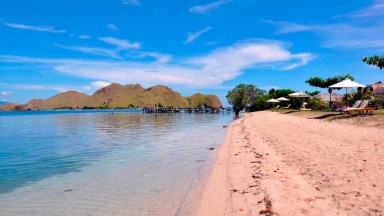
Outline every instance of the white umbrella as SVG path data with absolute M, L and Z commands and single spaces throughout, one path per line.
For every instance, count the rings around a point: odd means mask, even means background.
M 284 97 L 281 97 L 275 100 L 280 101 L 288 101 L 291 100 Z
M 329 88 L 346 88 L 346 94 L 347 92 L 347 88 L 362 87 L 366 87 L 365 85 L 352 81 L 348 78 L 340 82 L 333 85 L 329 86 Z
M 269 99 L 271 100 L 267 100 L 266 102 L 271 103 L 277 103 L 281 102 L 275 99 Z
M 301 91 L 299 91 L 294 93 L 287 95 L 291 97 L 297 97 L 302 98 L 311 97 L 309 95 Z

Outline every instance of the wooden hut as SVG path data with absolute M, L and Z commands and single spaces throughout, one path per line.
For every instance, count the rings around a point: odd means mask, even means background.
M 373 84 L 369 86 L 368 85 L 369 91 L 371 91 L 372 92 L 374 97 L 380 97 L 384 99 L 384 83 L 380 82 L 377 82 Z

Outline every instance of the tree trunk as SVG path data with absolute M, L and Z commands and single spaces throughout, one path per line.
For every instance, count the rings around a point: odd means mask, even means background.
M 239 116 L 240 110 L 238 109 L 234 109 L 235 115 L 235 116 Z

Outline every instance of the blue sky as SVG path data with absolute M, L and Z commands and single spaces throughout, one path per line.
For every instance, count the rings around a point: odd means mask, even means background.
M 384 72 L 375 67 L 367 65 L 360 60 L 365 56 L 384 54 L 384 0 L 357 0 L 353 1 L 329 0 L 213 0 L 209 1 L 195 0 L 163 1 L 149 0 L 3 0 L 0 9 L 0 101 L 24 103 L 33 98 L 48 98 L 60 92 L 74 90 L 89 94 L 110 83 L 131 84 L 139 83 L 145 87 L 159 84 L 169 86 L 186 97 L 196 92 L 217 94 L 226 105 L 225 94 L 237 84 L 244 83 L 253 84 L 266 90 L 273 88 L 287 88 L 306 91 L 324 90 L 308 86 L 304 80 L 314 76 L 327 77 L 349 74 L 355 76 L 355 81 L 366 84 L 384 80 Z

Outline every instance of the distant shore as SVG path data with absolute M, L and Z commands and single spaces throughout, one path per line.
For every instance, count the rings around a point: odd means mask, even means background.
M 224 142 L 219 149 L 217 160 L 203 193 L 196 215 L 200 216 L 251 215 L 384 215 L 384 164 L 382 160 L 384 156 L 384 127 L 367 127 L 328 121 L 302 116 L 301 117 L 277 112 L 264 111 L 247 114 L 242 118 L 235 121 L 230 125 Z M 364 121 L 364 117 L 357 117 L 359 121 Z

